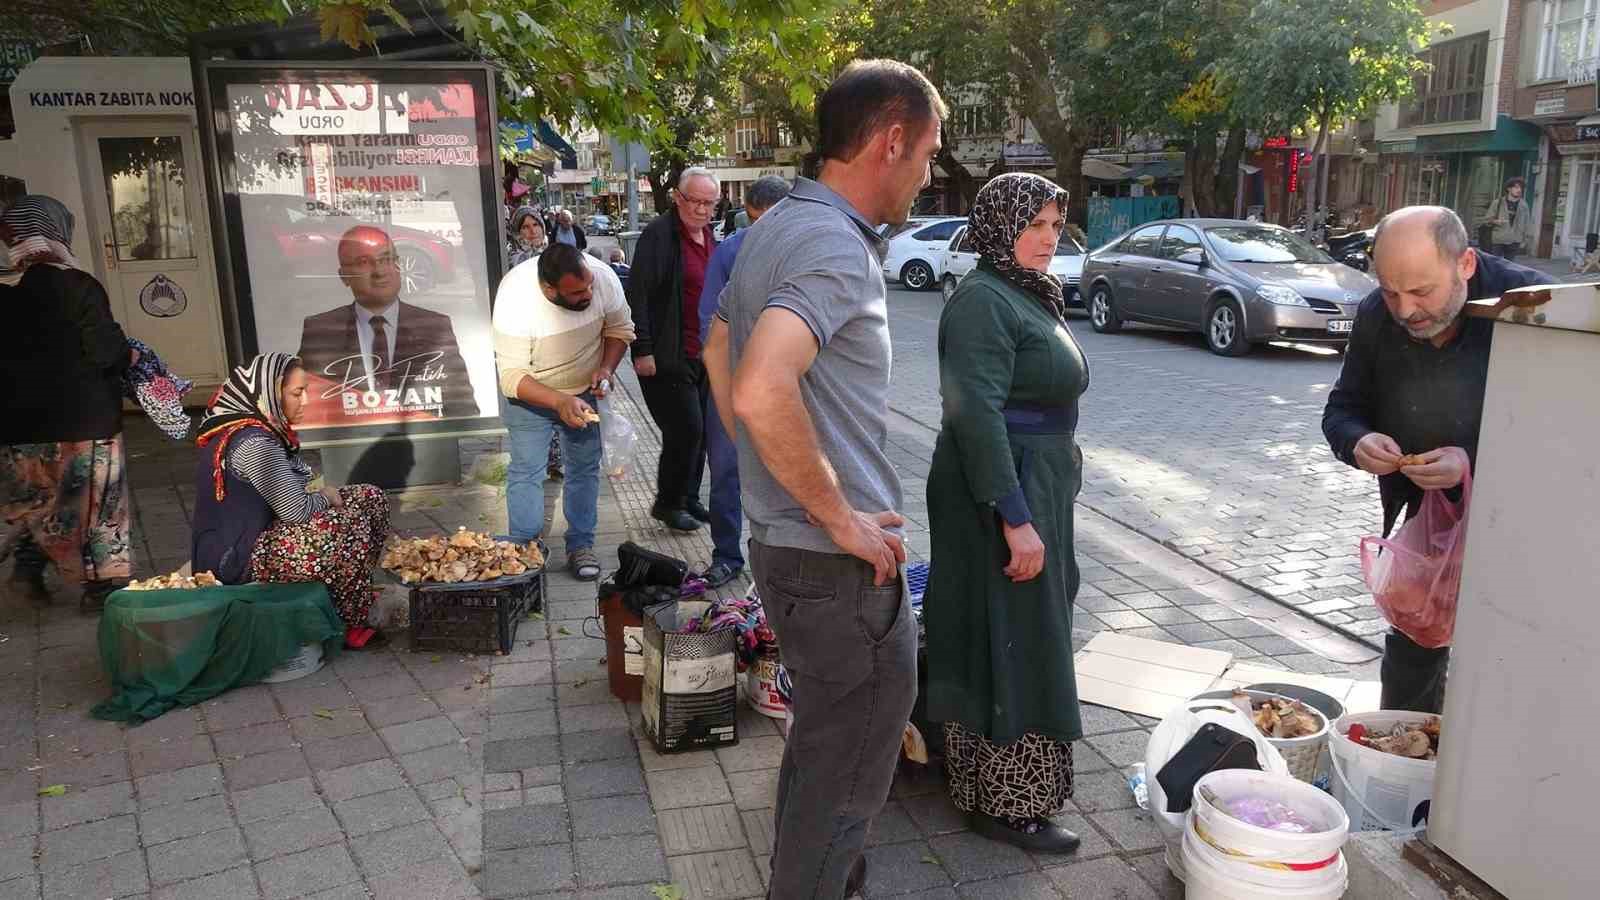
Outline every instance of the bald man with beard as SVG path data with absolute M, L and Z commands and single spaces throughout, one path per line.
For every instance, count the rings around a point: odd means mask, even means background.
M 442 387 L 443 407 L 437 412 L 442 418 L 474 417 L 480 415 L 466 365 L 460 353 L 449 317 L 398 300 L 403 283 L 393 242 L 385 231 L 371 225 L 351 227 L 341 238 L 338 249 L 339 277 L 353 295 L 353 303 L 305 319 L 298 355 L 309 372 L 363 392 L 376 391 L 385 401 L 392 397 L 402 403 L 413 389 L 421 395 L 427 387 Z M 361 417 L 351 417 L 351 424 L 361 424 Z

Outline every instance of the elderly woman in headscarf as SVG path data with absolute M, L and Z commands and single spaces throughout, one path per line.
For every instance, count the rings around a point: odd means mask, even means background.
M 508 270 L 540 254 L 549 241 L 544 224 L 537 211 L 532 206 L 521 206 L 513 213 L 510 223 L 511 238 L 514 248 L 508 259 Z
M 0 288 L 11 341 L 0 359 L 0 403 L 7 410 L 0 428 L 0 491 L 7 532 L 0 540 L 12 544 L 14 588 L 37 604 L 47 603 L 51 594 L 44 580 L 45 565 L 53 562 L 64 584 L 82 586 L 81 609 L 95 610 L 130 578 L 129 523 L 122 424 L 123 374 L 137 358 L 113 315 L 105 288 L 81 267 L 70 248 L 75 217 L 57 200 L 40 195 L 26 195 L 0 214 L 0 236 L 18 280 Z
M 1072 794 L 1072 742 L 1082 737 L 1071 646 L 1072 604 L 1080 582 L 1073 546 L 1073 504 L 1081 485 L 1082 455 L 1074 440 L 1080 396 L 1088 385 L 1087 362 L 1065 319 L 1062 284 L 1047 271 L 1064 225 L 1068 194 L 1037 174 L 1011 173 L 990 180 L 976 197 L 968 228 L 981 260 L 943 310 L 937 335 L 944 412 L 927 485 L 934 562 L 924 601 L 929 667 L 929 718 L 944 722 L 946 769 L 952 798 L 980 834 L 1037 852 L 1064 853 L 1077 849 L 1078 837 L 1053 821 Z
M 359 649 L 378 636 L 367 623 L 373 595 L 371 570 L 377 564 L 389 527 L 389 506 L 384 492 L 370 484 L 312 490 L 313 471 L 301 460 L 295 426 L 307 407 L 308 376 L 298 357 L 271 352 L 235 369 L 218 392 L 200 426 L 191 558 L 194 572 L 211 571 L 222 583 L 322 581 L 347 628 L 346 646 Z

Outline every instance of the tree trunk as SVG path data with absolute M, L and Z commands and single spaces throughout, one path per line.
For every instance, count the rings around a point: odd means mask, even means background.
M 942 132 L 944 138 L 941 149 L 936 159 L 940 168 L 952 182 L 961 196 L 963 211 L 970 209 L 977 192 L 981 186 L 978 181 L 969 171 L 966 166 L 957 159 L 954 152 L 957 141 L 952 136 L 948 127 L 943 127 Z
M 1216 181 L 1217 177 L 1217 153 L 1216 132 L 1203 130 L 1194 135 L 1189 148 L 1185 153 L 1185 178 L 1191 187 L 1196 216 L 1211 217 L 1217 215 Z
M 666 177 L 667 171 L 653 167 L 646 175 L 647 182 L 650 186 L 655 212 L 662 215 L 667 211 L 670 200 L 670 188 L 672 181 Z
M 1226 211 L 1226 217 L 1242 217 L 1243 210 L 1239 208 L 1240 165 L 1245 150 L 1246 128 L 1241 124 L 1236 123 L 1229 128 L 1228 136 L 1219 160 L 1215 184 L 1215 196 L 1219 207 L 1217 214 L 1221 215 Z
M 1325 104 L 1319 118 L 1318 138 L 1314 150 L 1314 157 L 1317 161 L 1316 181 L 1313 186 L 1312 197 L 1313 202 L 1312 207 L 1313 215 L 1326 205 L 1326 195 L 1328 180 L 1328 143 L 1330 123 L 1330 112 Z

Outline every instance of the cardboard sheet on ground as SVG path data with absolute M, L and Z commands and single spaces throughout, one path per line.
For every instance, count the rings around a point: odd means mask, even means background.
M 1177 704 L 1202 692 L 1265 682 L 1299 684 L 1333 696 L 1354 713 L 1378 709 L 1379 682 L 1306 674 L 1236 661 L 1227 652 L 1102 632 L 1074 656 L 1079 700 L 1154 718 L 1164 718 Z

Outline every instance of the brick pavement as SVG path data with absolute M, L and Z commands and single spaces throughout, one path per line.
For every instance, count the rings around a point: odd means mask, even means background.
M 637 706 L 620 704 L 606 692 L 602 642 L 592 638 L 595 589 L 553 571 L 545 616 L 523 622 L 513 653 L 499 658 L 407 652 L 403 635 L 386 651 L 343 655 L 314 676 L 281 685 L 248 687 L 133 729 L 89 719 L 85 711 L 109 690 L 96 664 L 94 622 L 62 606 L 40 612 L 0 603 L 0 673 L 11 686 L 0 703 L 0 898 L 196 897 L 449 898 L 459 897 L 644 898 L 658 885 L 677 884 L 688 898 L 742 898 L 762 895 L 771 851 L 771 809 L 783 739 L 773 721 L 741 708 L 739 747 L 662 757 L 640 739 Z M 1136 760 L 1154 721 L 1086 705 L 1086 740 L 1077 748 L 1078 794 L 1062 821 L 1085 836 L 1084 847 L 1071 858 L 1036 857 L 980 840 L 948 803 L 937 772 L 903 772 L 871 834 L 869 897 L 1178 897 L 1182 888 L 1166 876 L 1153 826 L 1135 808 L 1117 769 Z M 1296 670 L 1373 677 L 1362 647 L 1096 514 L 1084 512 L 1078 547 L 1084 574 L 1075 641 L 1103 630 L 1228 649 L 1243 658 Z M 138 573 L 169 571 L 183 562 L 193 492 L 190 450 L 160 442 L 145 422 L 129 428 Z M 394 526 L 406 532 L 504 528 L 504 501 L 494 488 L 471 484 L 395 494 Z M 709 557 L 708 537 L 667 535 L 647 517 L 649 476 L 636 475 L 603 491 L 600 538 L 603 560 L 625 539 L 646 541 L 699 564 Z M 907 479 L 912 554 L 928 551 L 923 476 L 931 441 L 924 429 L 899 421 L 892 450 Z M 624 393 L 617 403 L 641 428 L 645 472 L 659 447 L 641 406 Z M 496 441 L 470 443 L 470 456 L 500 449 Z M 62 797 L 39 797 L 40 787 L 66 784 Z
M 1075 318 L 1070 325 L 1087 347 L 1092 383 L 1082 402 L 1078 438 L 1086 456 L 1084 486 L 1079 503 L 1182 554 L 1215 573 L 1254 589 L 1378 650 L 1377 638 L 1387 627 L 1361 580 L 1357 547 L 1360 537 L 1377 533 L 1382 523 L 1375 479 L 1337 461 L 1326 446 L 1320 424 L 1327 391 L 1337 370 L 1317 373 L 1324 380 L 1308 383 L 1296 372 L 1275 383 L 1231 375 L 1247 365 L 1294 367 L 1294 359 L 1230 360 L 1216 377 L 1195 376 L 1186 360 L 1180 364 L 1137 332 L 1112 339 L 1093 334 L 1086 319 Z M 931 443 L 940 419 L 935 338 L 940 303 L 937 295 L 891 291 L 896 388 L 891 402 L 909 431 L 921 431 Z

